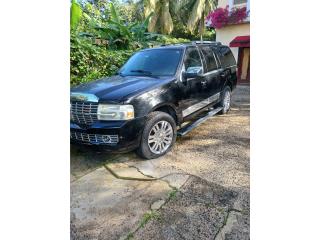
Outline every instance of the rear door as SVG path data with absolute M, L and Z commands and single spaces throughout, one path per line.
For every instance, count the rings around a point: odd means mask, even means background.
M 221 66 L 221 74 L 220 72 L 221 77 L 221 81 L 219 87 L 222 91 L 222 89 L 228 80 L 229 81 L 234 85 L 235 85 L 237 81 L 237 77 L 236 74 L 237 68 L 236 61 L 229 47 L 225 46 L 220 46 L 222 47 L 215 48 L 214 50 L 219 59 Z

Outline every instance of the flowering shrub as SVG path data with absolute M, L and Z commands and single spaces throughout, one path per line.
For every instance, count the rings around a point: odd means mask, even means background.
M 207 16 L 206 20 L 209 24 L 212 27 L 218 29 L 223 27 L 228 24 L 229 17 L 229 13 L 228 6 L 225 8 L 218 8 L 214 11 L 213 11 Z
M 218 8 L 213 11 L 208 15 L 206 19 L 207 25 L 208 25 L 216 29 L 218 29 L 223 27 L 229 24 L 236 24 L 241 22 L 246 19 L 247 15 L 246 7 L 238 8 L 234 8 L 230 10 L 229 11 L 229 7 L 227 4 L 226 8 Z
M 239 23 L 246 19 L 247 15 L 246 7 L 241 7 L 243 8 L 236 8 L 231 11 L 230 10 L 229 20 L 229 24 L 234 24 Z

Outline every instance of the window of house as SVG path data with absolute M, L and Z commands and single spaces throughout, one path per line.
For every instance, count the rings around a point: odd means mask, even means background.
M 233 0 L 233 5 L 237 5 L 247 3 L 247 0 Z

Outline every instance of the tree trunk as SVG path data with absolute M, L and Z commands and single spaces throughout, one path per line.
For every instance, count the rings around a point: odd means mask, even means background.
M 205 22 L 204 24 L 204 14 L 202 11 L 200 22 L 200 32 L 199 30 L 200 34 L 200 40 L 203 41 L 204 26 Z

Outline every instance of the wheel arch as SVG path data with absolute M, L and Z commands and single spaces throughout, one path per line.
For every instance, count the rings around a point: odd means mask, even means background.
M 232 92 L 234 90 L 235 86 L 235 84 L 231 81 L 233 80 L 229 79 L 227 80 L 226 80 L 222 89 L 221 88 L 222 92 L 226 86 L 229 86 Z
M 232 69 L 227 68 L 226 71 L 227 73 L 227 77 L 225 81 L 222 90 L 221 88 L 222 92 L 226 86 L 229 86 L 232 92 L 235 89 L 236 85 L 236 83 L 237 79 L 233 79 L 233 76 Z
M 153 107 L 150 112 L 159 111 L 167 113 L 171 116 L 172 116 L 178 126 L 180 124 L 181 120 L 179 116 L 176 108 L 173 104 L 169 103 L 162 103 Z

